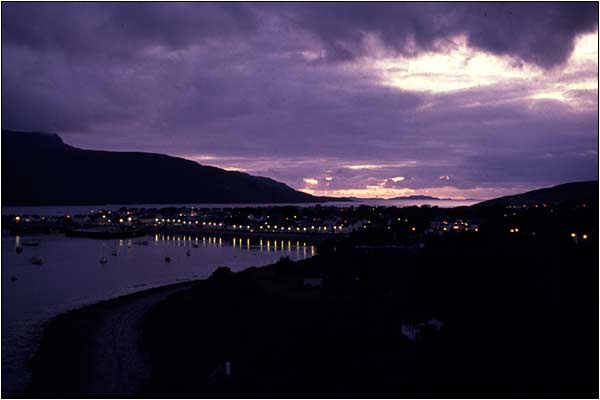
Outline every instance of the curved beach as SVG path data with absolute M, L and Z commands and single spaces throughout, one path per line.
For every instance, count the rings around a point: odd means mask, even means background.
M 70 397 L 106 395 L 126 396 L 138 393 L 149 373 L 149 366 L 142 350 L 140 325 L 145 315 L 151 307 L 175 293 L 184 291 L 194 286 L 197 281 L 189 281 L 151 289 L 105 301 L 62 314 L 51 320 L 47 325 L 38 350 L 32 360 L 32 382 L 25 396 L 49 396 Z

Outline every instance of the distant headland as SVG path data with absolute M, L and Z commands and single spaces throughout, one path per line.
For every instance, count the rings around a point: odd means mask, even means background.
M 154 203 L 159 204 L 192 203 L 310 203 L 349 200 L 337 198 L 313 196 L 296 190 L 283 183 L 271 179 L 199 164 L 193 161 L 161 154 L 137 152 L 100 151 L 79 149 L 68 145 L 56 134 L 2 130 L 2 205 L 68 205 L 107 204 L 135 204 Z

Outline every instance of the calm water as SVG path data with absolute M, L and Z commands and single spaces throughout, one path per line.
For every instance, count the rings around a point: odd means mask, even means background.
M 373 199 L 364 201 L 344 202 L 312 203 L 293 203 L 285 204 L 281 203 L 245 204 L 204 204 L 200 203 L 178 204 L 133 204 L 70 206 L 2 206 L 2 215 L 33 215 L 56 216 L 83 214 L 87 214 L 91 211 L 101 209 L 115 211 L 122 207 L 133 208 L 161 208 L 165 207 L 224 208 L 261 207 L 287 206 L 310 207 L 320 204 L 324 206 L 347 207 L 364 205 L 389 207 L 394 206 L 399 207 L 403 207 L 427 205 L 436 206 L 442 208 L 448 208 L 462 206 L 470 206 L 481 200 L 381 200 Z
M 73 308 L 149 288 L 186 280 L 207 278 L 218 266 L 227 266 L 236 272 L 251 266 L 269 265 L 285 255 L 295 260 L 310 257 L 315 251 L 313 246 L 294 241 L 270 241 L 244 238 L 224 239 L 217 237 L 157 235 L 142 238 L 118 240 L 103 240 L 80 238 L 67 238 L 62 234 L 33 236 L 26 236 L 42 241 L 38 247 L 24 246 L 21 254 L 16 253 L 15 246 L 25 238 L 2 233 L 2 395 L 18 393 L 29 381 L 29 373 L 24 364 L 33 353 L 41 331 L 40 326 L 53 316 Z M 34 265 L 29 262 L 32 256 L 43 257 L 44 265 Z M 149 241 L 147 246 L 133 244 L 139 240 Z M 104 255 L 109 261 L 105 264 L 100 264 L 99 260 Z M 163 260 L 166 256 L 173 258 L 169 264 Z M 198 243 L 198 248 L 193 248 L 192 243 Z M 190 248 L 191 256 L 185 255 Z M 111 255 L 115 249 L 118 255 Z

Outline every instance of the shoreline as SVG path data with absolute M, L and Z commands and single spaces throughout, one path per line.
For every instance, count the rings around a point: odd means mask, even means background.
M 94 378 L 106 376 L 105 374 L 89 373 L 94 369 L 105 367 L 109 370 L 114 370 L 114 366 L 106 365 L 113 361 L 92 352 L 91 342 L 101 342 L 106 347 L 117 343 L 121 346 L 131 347 L 132 343 L 120 343 L 109 335 L 137 335 L 137 324 L 142 320 L 149 308 L 164 300 L 172 294 L 192 288 L 204 279 L 193 279 L 140 290 L 66 311 L 51 318 L 42 324 L 40 338 L 36 348 L 27 364 L 31 374 L 31 381 L 18 393 L 3 393 L 3 396 L 11 398 L 46 397 L 69 397 L 101 395 L 106 393 L 94 393 L 94 387 L 99 386 Z M 115 387 L 114 394 L 133 394 L 123 387 L 123 382 L 113 382 Z M 126 362 L 139 363 L 140 354 L 129 355 Z M 142 364 L 137 372 L 147 373 Z M 131 341 L 135 342 L 137 337 L 126 337 Z M 131 353 L 140 349 L 133 349 L 137 343 L 133 343 Z M 56 365 L 56 360 L 60 360 L 60 366 Z M 111 328 L 115 332 L 105 332 Z M 100 386 L 104 386 L 107 382 L 103 382 Z M 119 376 L 113 376 L 117 381 Z
M 235 238 L 251 238 L 267 240 L 278 240 L 302 242 L 307 244 L 316 245 L 328 240 L 342 239 L 346 237 L 346 233 L 339 234 L 335 233 L 319 234 L 308 233 L 264 232 L 236 231 L 228 230 L 220 230 L 174 229 L 162 228 L 153 233 L 164 235 L 175 235 L 188 236 L 192 235 L 197 236 L 212 237 Z
M 137 237 L 152 236 L 157 234 L 162 235 L 193 236 L 204 237 L 241 238 L 249 238 L 269 240 L 278 240 L 302 242 L 308 245 L 316 245 L 328 240 L 338 240 L 346 237 L 347 233 L 337 233 L 319 234 L 297 233 L 259 232 L 218 230 L 201 230 L 169 229 L 161 228 L 160 230 L 143 232 L 144 234 Z M 107 240 L 111 238 L 107 238 L 84 236 L 69 236 L 66 232 L 58 230 L 56 231 L 40 230 L 36 231 L 30 230 L 25 230 L 17 232 L 8 228 L 3 228 L 2 231 L 10 236 L 34 236 L 43 235 L 62 234 L 66 237 L 95 239 L 100 240 Z M 136 237 L 130 237 L 121 237 L 131 239 Z

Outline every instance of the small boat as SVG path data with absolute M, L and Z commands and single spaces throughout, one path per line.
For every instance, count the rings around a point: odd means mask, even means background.
M 38 256 L 33 256 L 30 261 L 32 264 L 36 265 L 40 265 L 44 262 L 42 258 Z
M 189 249 L 187 249 L 186 254 L 187 256 L 191 256 L 191 250 Z
M 117 250 L 112 250 L 111 254 L 113 255 L 111 256 L 117 256 L 118 252 L 117 254 Z
M 11 278 L 11 281 L 14 282 L 18 280 L 18 278 L 17 277 L 13 275 Z
M 192 246 L 195 248 L 199 248 L 199 244 L 197 243 L 192 243 Z
M 23 247 L 19 245 L 20 246 L 16 246 L 15 251 L 16 249 L 16 253 L 22 253 L 23 251 Z
M 134 241 L 133 244 L 138 245 L 148 246 L 149 244 L 149 242 L 145 240 L 143 241 Z
M 35 240 L 31 239 L 32 240 L 24 240 L 21 242 L 23 246 L 37 246 L 41 243 L 40 242 L 39 240 Z
M 164 258 L 164 260 L 165 262 L 170 263 L 171 261 L 171 257 L 167 256 Z
M 102 264 L 106 264 L 108 261 L 106 257 L 105 256 L 105 252 L 106 244 L 103 244 L 102 247 L 102 255 L 99 261 L 101 265 Z

